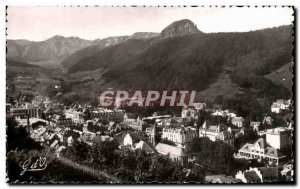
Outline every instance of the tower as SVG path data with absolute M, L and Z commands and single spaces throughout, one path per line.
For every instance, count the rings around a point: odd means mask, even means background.
M 155 148 L 156 143 L 157 131 L 157 122 L 155 121 L 154 125 L 150 138 L 151 142 Z

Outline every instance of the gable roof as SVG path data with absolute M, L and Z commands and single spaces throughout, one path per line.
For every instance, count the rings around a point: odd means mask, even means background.
M 267 145 L 264 139 L 263 138 L 259 138 L 254 144 L 258 144 L 261 149 L 265 149 L 267 146 Z
M 286 156 L 284 155 L 277 149 L 272 147 L 268 147 L 266 152 L 265 155 L 271 157 L 275 157 L 278 158 Z
M 178 156 L 182 157 L 183 156 L 187 156 L 184 151 L 180 148 L 166 144 L 160 143 L 158 143 L 155 148 L 156 148 L 156 150 L 160 153 L 165 155 L 169 154 L 174 156 Z
M 141 141 L 136 145 L 136 149 L 140 149 L 150 153 L 158 153 L 154 146 L 150 143 L 146 141 Z

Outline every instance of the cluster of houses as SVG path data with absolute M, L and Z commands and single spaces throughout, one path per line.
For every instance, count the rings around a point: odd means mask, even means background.
M 187 152 L 190 142 L 194 139 L 200 137 L 205 137 L 212 141 L 221 141 L 234 148 L 234 142 L 237 137 L 245 134 L 246 128 L 245 119 L 228 110 L 207 110 L 205 103 L 196 103 L 191 107 L 183 107 L 180 117 L 168 115 L 161 115 L 153 114 L 153 116 L 141 118 L 134 114 L 118 109 L 106 109 L 99 107 L 73 105 L 69 107 L 64 107 L 59 111 L 52 113 L 45 111 L 43 117 L 41 108 L 37 107 L 32 104 L 27 104 L 23 106 L 9 107 L 7 112 L 10 116 L 14 116 L 20 124 L 28 127 L 31 138 L 55 150 L 59 154 L 65 148 L 72 146 L 73 142 L 77 140 L 92 145 L 106 141 L 110 141 L 114 140 L 119 143 L 119 148 L 126 148 L 134 150 L 139 149 L 146 151 L 148 153 L 167 155 L 175 162 L 185 167 L 191 162 Z M 292 145 L 292 129 L 284 127 L 265 130 L 261 135 L 261 138 L 252 143 L 245 143 L 233 157 L 237 159 L 254 160 L 267 163 L 267 167 L 250 168 L 249 170 L 238 172 L 235 177 L 223 175 L 208 176 L 205 178 L 211 182 L 226 182 L 230 180 L 233 182 L 265 182 L 274 181 L 280 175 L 284 175 L 291 180 L 293 175 L 293 164 L 288 162 L 287 156 L 280 151 Z M 224 123 L 212 124 L 206 119 L 202 125 L 197 125 L 196 121 L 199 115 L 200 109 L 209 112 L 211 117 L 219 116 L 225 118 L 229 124 Z M 272 125 L 272 120 L 270 117 L 267 116 L 260 122 L 251 121 L 248 127 L 254 131 L 261 132 L 260 125 L 266 123 Z M 44 104 L 48 105 L 49 99 L 46 99 Z M 281 166 L 282 172 L 279 171 L 278 166 Z M 287 106 L 283 106 L 279 108 L 287 108 Z M 283 105 L 287 102 L 283 100 Z M 282 101 L 276 101 L 277 104 Z M 273 168 L 277 170 L 272 172 Z
M 280 113 L 283 111 L 288 110 L 291 105 L 291 100 L 287 100 L 279 99 L 274 102 L 273 103 L 271 107 L 271 112 L 279 114 Z

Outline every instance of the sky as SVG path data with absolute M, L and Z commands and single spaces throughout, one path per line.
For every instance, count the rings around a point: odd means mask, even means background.
M 136 32 L 160 32 L 172 22 L 183 19 L 189 19 L 197 25 L 198 29 L 205 33 L 226 32 L 243 32 L 260 29 L 292 24 L 293 20 L 293 9 L 287 7 L 257 8 L 253 7 L 249 8 L 245 7 L 241 8 L 235 7 L 231 8 L 187 7 L 131 7 L 65 7 L 61 6 L 57 7 L 37 6 L 33 7 L 27 6 L 9 6 L 7 9 L 7 39 L 25 39 L 33 41 L 40 41 L 48 39 L 55 35 L 61 35 L 67 37 L 74 36 L 89 40 L 100 39 L 111 36 L 130 35 Z

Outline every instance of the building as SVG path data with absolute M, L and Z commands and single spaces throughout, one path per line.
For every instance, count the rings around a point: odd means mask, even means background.
M 30 106 L 31 105 L 27 105 L 25 106 L 10 108 L 10 109 L 8 113 L 10 116 L 14 116 L 17 119 L 22 119 L 27 118 L 27 115 L 30 118 L 41 118 L 41 113 L 43 112 L 39 109 L 41 108 Z
M 197 117 L 197 110 L 196 110 L 192 108 L 190 108 L 184 107 L 182 111 L 181 116 L 182 118 L 186 118 L 190 117 L 195 118 Z
M 186 167 L 188 163 L 188 156 L 187 156 L 182 148 L 177 147 L 166 144 L 160 143 L 158 143 L 155 148 L 156 148 L 157 152 L 163 155 L 168 155 L 171 160 L 176 163 L 184 167 Z
M 287 100 L 279 99 L 274 102 L 273 103 L 271 107 L 271 112 L 275 113 L 279 113 L 284 110 L 286 110 L 290 107 L 291 103 L 291 100 Z
M 206 103 L 194 103 L 193 105 L 196 111 L 203 110 L 205 110 L 207 106 L 206 107 Z
M 161 125 L 161 127 L 181 127 L 184 123 L 184 119 L 180 117 L 170 117 L 172 118 L 156 119 L 156 122 L 159 122 L 160 119 L 161 121 L 159 125 Z
M 162 138 L 169 140 L 175 143 L 178 147 L 185 148 L 186 148 L 188 143 L 192 141 L 193 139 L 197 137 L 197 131 L 195 128 L 191 127 L 186 127 L 182 126 L 180 127 L 166 127 L 162 129 Z
M 124 123 L 128 125 L 130 127 L 135 130 L 144 131 L 145 131 L 146 127 L 146 122 L 139 118 L 140 117 L 134 118 L 132 115 L 132 114 L 125 113 L 124 116 Z
M 241 171 L 237 172 L 236 177 L 235 175 L 236 179 L 241 179 L 243 183 L 262 183 L 273 182 L 277 182 L 279 179 L 278 168 L 276 167 L 269 167 L 251 168 L 250 166 L 249 170 L 243 171 L 245 172 Z
M 251 121 L 250 124 L 251 129 L 252 127 L 252 131 L 254 131 L 258 132 L 262 129 L 260 129 L 261 122 L 259 122 Z
M 71 119 L 73 123 L 80 124 L 84 123 L 85 119 L 84 121 L 83 109 L 69 109 L 65 111 L 65 116 L 66 118 L 70 118 Z
M 231 131 L 231 128 L 228 128 L 224 125 L 215 125 L 207 126 L 210 124 L 205 121 L 202 127 L 203 128 L 199 128 L 199 137 L 206 137 L 210 139 L 210 140 L 214 142 L 218 140 L 220 140 L 224 142 L 233 147 L 234 147 L 234 136 Z
M 110 122 L 122 122 L 124 119 L 124 111 L 122 110 L 114 110 L 99 108 L 93 110 L 93 109 L 86 108 L 80 107 L 74 107 L 65 111 L 65 114 L 66 118 L 71 118 L 74 123 L 78 123 L 79 124 L 83 123 L 87 120 L 93 119 L 104 120 Z
M 292 145 L 291 134 L 291 130 L 287 128 L 281 127 L 273 129 L 266 130 L 266 142 L 271 146 L 277 149 L 279 149 L 290 148 Z
M 288 162 L 284 165 L 283 166 L 283 170 L 281 171 L 281 175 L 284 177 L 286 181 L 293 181 L 294 179 L 294 172 L 293 163 L 294 162 L 290 161 Z
M 66 125 L 70 126 L 72 123 L 72 119 L 70 118 L 66 118 L 65 116 L 61 115 L 55 115 L 51 121 L 57 126 L 68 126 Z
M 111 122 L 122 122 L 124 120 L 124 116 L 125 112 L 124 110 L 120 110 L 114 109 L 115 110 L 99 108 L 90 112 L 90 115 L 92 119 L 96 118 L 100 120 L 105 120 Z
M 232 124 L 240 128 L 244 126 L 244 118 L 240 117 L 234 117 L 231 122 L 232 122 Z
M 259 138 L 254 144 L 247 143 L 238 151 L 238 155 L 243 158 L 248 159 L 256 159 L 260 161 L 264 160 L 270 164 L 277 165 L 284 163 L 285 161 L 286 156 L 281 153 L 278 149 L 271 147 L 269 147 L 263 138 Z
M 277 103 L 273 103 L 271 106 L 271 112 L 276 113 L 277 113 L 277 114 L 281 112 L 281 108 L 280 104 Z

